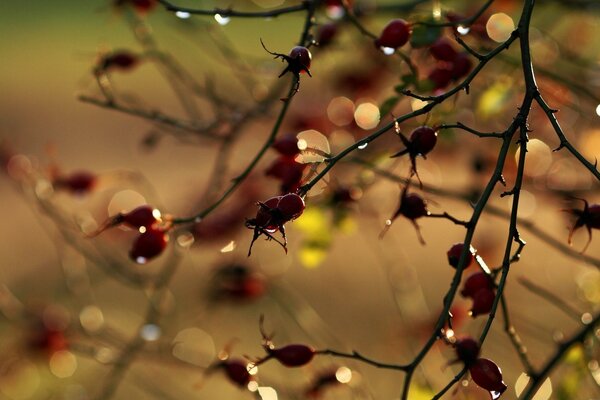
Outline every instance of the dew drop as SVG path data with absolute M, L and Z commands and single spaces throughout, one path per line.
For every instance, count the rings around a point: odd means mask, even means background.
M 230 17 L 224 16 L 219 15 L 221 14 L 215 14 L 215 16 L 214 17 L 217 22 L 218 23 L 223 26 L 228 24 L 230 21 L 231 20 Z
M 175 11 L 175 16 L 181 19 L 188 19 L 192 16 L 191 15 L 189 12 L 181 11 L 177 11 L 176 13 Z
M 596 108 L 596 113 L 599 117 L 600 115 L 600 104 L 598 104 L 598 106 Z
M 393 55 L 395 53 L 395 49 L 394 48 L 386 47 L 381 47 L 382 52 L 386 55 L 389 56 Z
M 392 225 L 392 221 L 389 219 L 385 221 L 385 225 L 387 226 L 391 226 Z
M 592 322 L 593 318 L 591 314 L 586 312 L 581 317 L 581 322 L 586 325 L 590 324 Z
M 140 331 L 140 335 L 144 340 L 149 341 L 155 341 L 159 339 L 161 335 L 161 328 L 158 326 L 154 324 L 147 324 L 142 327 Z
M 456 29 L 459 34 L 462 35 L 466 35 L 470 32 L 470 28 L 465 26 L 459 25 Z
M 139 264 L 143 264 L 142 265 L 147 263 L 147 261 L 148 261 L 146 257 L 143 257 L 141 256 L 136 258 L 135 262 Z
M 368 145 L 368 143 L 366 142 L 364 143 L 359 145 L 357 148 L 361 150 L 365 149 Z

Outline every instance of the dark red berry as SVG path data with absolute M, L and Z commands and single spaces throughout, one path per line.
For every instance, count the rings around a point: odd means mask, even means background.
M 457 52 L 454 48 L 449 40 L 443 37 L 441 37 L 435 42 L 430 46 L 429 50 L 433 57 L 437 60 L 450 62 L 454 60 L 457 55 Z
M 383 237 L 393 222 L 398 216 L 402 215 L 411 221 L 417 233 L 419 240 L 422 244 L 425 244 L 424 240 L 421 235 L 419 226 L 416 224 L 416 219 L 429 215 L 427 208 L 427 202 L 420 196 L 413 193 L 407 195 L 408 187 L 408 183 L 403 189 L 401 193 L 399 206 L 390 220 L 386 221 L 386 225 L 380 234 L 380 238 Z
M 98 72 L 105 72 L 113 70 L 128 71 L 134 68 L 138 64 L 140 60 L 138 56 L 126 50 L 121 50 L 105 55 L 100 61 L 98 67 Z
M 85 171 L 79 171 L 67 176 L 57 178 L 54 182 L 55 187 L 67 190 L 75 194 L 83 194 L 88 192 L 92 190 L 95 186 L 97 182 L 97 176 L 89 172 Z
M 298 147 L 298 140 L 295 134 L 288 134 L 278 139 L 273 143 L 272 147 L 278 152 L 282 155 L 294 158 L 300 151 Z
M 575 209 L 575 208 L 564 210 L 577 217 L 577 219 L 569 231 L 568 242 L 570 245 L 572 242 L 572 237 L 575 231 L 582 227 L 586 227 L 588 234 L 588 240 L 582 251 L 583 254 L 591 242 L 592 238 L 592 229 L 600 229 L 600 204 L 594 204 L 590 205 L 585 199 L 576 198 L 575 200 L 579 200 L 583 202 L 584 206 L 583 209 Z
M 362 192 L 359 188 L 345 187 L 338 187 L 333 191 L 331 201 L 332 205 L 337 205 L 342 204 L 340 205 L 348 204 L 354 202 L 360 198 Z
M 278 196 L 267 199 L 264 203 L 260 203 L 255 219 L 253 220 L 253 224 L 258 227 L 265 230 L 270 233 L 276 232 L 279 228 L 281 218 L 279 218 L 276 211 L 280 200 L 282 196 Z
M 305 365 L 311 361 L 315 354 L 315 350 L 311 347 L 300 344 L 293 344 L 284 347 L 270 350 L 270 354 L 282 364 L 288 367 L 297 367 Z
M 265 174 L 280 181 L 280 186 L 281 192 L 287 193 L 296 191 L 300 187 L 304 172 L 308 164 L 303 164 L 296 162 L 294 158 L 291 157 L 281 156 L 272 163 L 270 167 L 266 170 Z
M 434 148 L 437 141 L 437 132 L 432 128 L 428 126 L 423 126 L 415 129 L 411 134 L 409 140 L 412 146 L 411 150 L 417 154 L 424 156 L 430 152 Z
M 401 156 L 407 154 L 409 155 L 411 163 L 411 176 L 415 174 L 422 186 L 417 170 L 416 163 L 416 158 L 420 155 L 424 158 L 434 148 L 437 141 L 437 133 L 435 129 L 428 126 L 422 126 L 417 128 L 411 133 L 410 138 L 407 138 L 401 133 L 399 128 L 396 129 L 400 139 L 406 148 L 390 157 L 392 158 Z
M 432 82 L 435 90 L 444 88 L 448 86 L 452 80 L 453 76 L 453 72 L 449 69 L 444 67 L 437 67 L 431 71 L 428 76 L 427 79 Z
M 337 34 L 338 29 L 337 24 L 333 23 L 328 23 L 320 26 L 317 32 L 317 41 L 320 47 L 324 47 L 330 44 L 333 40 Z
M 484 358 L 479 358 L 469 367 L 469 371 L 474 382 L 482 388 L 490 392 L 490 393 L 495 400 L 497 398 L 508 388 L 503 381 L 501 369 L 492 361 Z
M 134 261 L 140 264 L 144 264 L 155 257 L 161 254 L 166 247 L 168 240 L 168 236 L 164 230 L 152 227 L 148 227 L 146 231 L 140 234 L 134 242 L 132 247 L 129 253 L 129 257 Z
M 144 205 L 138 207 L 131 211 L 122 215 L 121 219 L 123 223 L 133 228 L 138 229 L 142 227 L 150 227 L 156 223 L 160 220 L 160 212 L 152 207 L 148 205 Z
M 298 195 L 294 193 L 289 193 L 283 196 L 282 196 L 277 206 L 277 207 L 285 221 L 289 221 L 293 220 L 299 217 L 303 212 L 305 207 L 305 203 L 303 199 Z
M 460 53 L 453 59 L 452 64 L 451 73 L 452 79 L 459 79 L 465 76 L 470 72 L 473 67 L 473 63 L 467 53 Z
M 34 352 L 50 357 L 57 351 L 68 349 L 68 342 L 64 331 L 57 329 L 47 327 L 42 323 L 32 331 L 28 341 L 28 347 Z
M 479 291 L 483 289 L 490 290 L 494 288 L 493 282 L 491 278 L 486 273 L 482 272 L 478 272 L 469 276 L 466 280 L 461 291 L 461 295 L 464 297 L 472 297 Z
M 400 209 L 400 213 L 409 219 L 414 220 L 426 216 L 428 213 L 426 205 L 427 205 L 426 201 L 420 196 L 416 194 L 412 193 L 407 195 L 403 200 Z
M 131 5 L 137 12 L 144 14 L 150 12 L 158 4 L 157 0 L 116 0 L 114 4 L 118 7 L 122 7 L 126 5 Z
M 465 337 L 467 338 L 462 338 L 456 341 L 455 348 L 458 359 L 468 366 L 474 364 L 476 360 L 479 355 L 480 349 L 479 343 L 470 337 Z
M 478 291 L 472 296 L 473 302 L 472 307 L 470 311 L 472 317 L 476 317 L 480 315 L 485 315 L 489 314 L 492 309 L 493 303 L 495 299 L 496 295 L 494 290 L 489 288 L 483 288 Z
M 456 243 L 448 250 L 447 255 L 449 264 L 453 267 L 457 268 L 460 258 L 460 256 L 464 247 L 464 243 Z M 464 269 L 468 268 L 472 263 L 474 258 L 473 254 L 474 250 L 470 245 L 470 249 L 466 256 L 464 265 Z
M 231 360 L 227 360 L 222 362 L 221 367 L 224 369 L 225 373 L 230 380 L 237 385 L 243 388 L 247 387 L 248 383 L 253 379 L 248 371 L 247 363 L 243 360 L 239 359 L 233 359 Z
M 308 73 L 310 76 L 310 69 L 312 56 L 310 52 L 307 47 L 301 46 L 296 46 L 292 48 L 289 54 L 288 67 L 291 72 L 295 74 L 304 73 Z
M 396 19 L 389 22 L 384 28 L 380 36 L 375 41 L 376 47 L 399 48 L 408 42 L 411 33 L 409 25 L 404 19 Z
M 296 194 L 292 193 L 288 193 L 283 196 L 272 197 L 263 203 L 259 202 L 259 208 L 255 218 L 246 220 L 246 227 L 254 230 L 254 234 L 248 254 L 250 256 L 253 244 L 262 234 L 266 235 L 268 239 L 274 240 L 282 246 L 287 253 L 285 229 L 284 224 L 300 216 L 304 209 L 304 202 L 302 198 Z M 277 231 L 281 232 L 283 240 L 282 243 L 271 235 Z
M 213 279 L 213 296 L 218 299 L 238 301 L 249 301 L 254 300 L 262 296 L 266 290 L 266 285 L 264 277 L 245 265 L 234 264 L 225 266 L 219 269 Z

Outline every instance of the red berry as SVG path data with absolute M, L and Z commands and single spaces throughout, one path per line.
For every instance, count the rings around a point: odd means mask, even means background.
M 317 41 L 320 47 L 324 47 L 330 44 L 333 40 L 337 34 L 338 26 L 334 23 L 328 23 L 319 27 L 317 34 Z
M 400 207 L 400 214 L 404 215 L 407 218 L 413 220 L 426 216 L 428 213 L 426 205 L 426 201 L 420 196 L 416 194 L 412 193 L 405 196 Z
M 295 134 L 288 134 L 278 139 L 273 143 L 272 147 L 278 152 L 282 155 L 290 157 L 296 156 L 300 151 L 298 147 L 298 140 Z
M 501 369 L 492 361 L 484 358 L 480 358 L 475 361 L 475 363 L 469 367 L 469 371 L 473 380 L 477 385 L 486 390 L 489 391 L 493 398 L 497 398 L 508 388 L 503 381 Z
M 452 79 L 459 79 L 467 75 L 471 70 L 473 68 L 473 64 L 468 54 L 466 53 L 459 53 L 452 61 L 452 67 L 451 71 Z
M 375 41 L 376 47 L 386 47 L 395 49 L 402 46 L 408 42 L 410 35 L 410 29 L 409 24 L 405 21 L 401 19 L 396 19 L 389 22 L 384 28 L 380 36 Z
M 485 315 L 489 314 L 492 308 L 496 295 L 494 290 L 489 288 L 481 289 L 474 294 L 472 298 L 474 302 L 470 311 L 472 317 L 476 317 L 480 315 Z
M 138 56 L 125 50 L 120 50 L 104 56 L 101 60 L 98 66 L 98 70 L 101 72 L 105 72 L 111 70 L 115 70 L 128 71 L 134 68 L 140 61 Z
M 600 204 L 595 204 L 589 205 L 586 199 L 575 199 L 584 202 L 584 209 L 570 209 L 564 210 L 577 217 L 577 219 L 569 231 L 568 242 L 571 245 L 573 233 L 578 229 L 585 226 L 588 233 L 588 241 L 582 251 L 583 254 L 592 240 L 592 229 L 600 229 Z
M 455 347 L 456 353 L 460 361 L 461 361 L 468 366 L 474 364 L 478 356 L 480 351 L 480 347 L 477 341 L 469 337 L 468 337 L 457 340 Z
M 309 68 L 310 70 L 312 56 L 310 52 L 307 47 L 301 46 L 296 46 L 292 48 L 289 54 L 289 68 L 294 74 L 298 74 L 302 72 L 309 73 Z
M 263 295 L 266 289 L 265 279 L 259 274 L 253 271 L 246 266 L 235 264 L 233 265 L 228 265 L 220 269 L 216 274 L 214 278 L 214 296 L 221 299 L 239 301 L 245 301 L 257 299 Z
M 260 205 L 253 223 L 256 227 L 260 227 L 270 233 L 276 232 L 279 228 L 279 223 L 278 219 L 276 215 L 274 215 L 274 210 L 276 210 L 281 196 L 277 196 L 269 199 Z
M 278 179 L 280 182 L 280 187 L 281 191 L 287 193 L 296 191 L 300 186 L 304 172 L 308 164 L 303 164 L 296 162 L 292 157 L 281 156 L 272 163 L 265 173 L 268 176 Z
M 494 287 L 492 279 L 486 273 L 482 272 L 478 272 L 469 276 L 466 280 L 461 291 L 461 295 L 464 297 L 473 297 L 479 290 L 486 289 L 490 290 Z
M 128 4 L 132 6 L 137 11 L 143 14 L 148 12 L 152 10 L 157 4 L 157 0 L 115 0 L 115 4 L 118 8 Z
M 28 345 L 31 350 L 37 353 L 41 353 L 47 356 L 51 356 L 58 351 L 68 349 L 68 342 L 64 331 L 62 330 L 50 328 L 41 323 L 40 326 L 36 326 L 35 330 L 31 334 L 28 341 Z
M 156 223 L 160 220 L 160 212 L 152 207 L 148 205 L 142 205 L 127 213 L 121 215 L 121 221 L 125 224 L 133 228 L 139 229 L 141 227 L 150 227 Z
M 61 188 L 69 191 L 75 194 L 83 194 L 92 190 L 97 182 L 97 178 L 94 174 L 84 171 L 80 171 L 71 174 L 71 175 L 64 177 L 57 178 L 54 182 L 54 184 L 57 188 Z
M 129 253 L 129 257 L 134 261 L 140 264 L 144 264 L 153 258 L 161 254 L 166 247 L 168 240 L 168 236 L 163 230 L 149 227 L 146 231 L 140 234 L 135 241 Z
M 252 379 L 251 375 L 248 371 L 247 364 L 245 361 L 239 359 L 225 360 L 221 365 L 225 372 L 227 376 L 232 382 L 241 387 L 245 388 Z
M 303 199 L 298 195 L 294 193 L 289 193 L 283 196 L 282 196 L 277 206 L 277 207 L 285 221 L 290 221 L 295 219 L 299 217 L 303 212 L 305 207 L 305 203 Z
M 288 367 L 297 367 L 305 365 L 311 361 L 315 354 L 315 350 L 311 347 L 300 344 L 293 344 L 281 348 L 269 350 L 270 354 L 282 364 Z
M 414 153 L 419 154 L 424 156 L 430 152 L 434 148 L 437 141 L 437 132 L 433 128 L 426 126 L 421 127 L 417 128 L 412 132 L 409 140 L 412 146 L 411 150 Z
M 449 264 L 453 267 L 457 268 L 461 253 L 464 247 L 464 243 L 456 243 L 448 250 L 447 255 Z M 470 245 L 470 250 L 467 255 L 465 260 L 464 269 L 468 268 L 472 263 L 474 258 L 473 254 L 474 250 Z
M 430 46 L 429 50 L 433 57 L 437 60 L 450 62 L 454 60 L 457 55 L 456 51 L 449 40 L 443 37 L 441 37 L 435 42 Z
M 453 74 L 452 70 L 442 67 L 437 67 L 430 72 L 427 78 L 430 81 L 434 84 L 434 90 L 442 89 L 448 86 L 453 78 Z

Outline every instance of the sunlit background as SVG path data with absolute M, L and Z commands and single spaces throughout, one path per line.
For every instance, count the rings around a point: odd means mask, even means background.
M 0 138 L 3 164 L 7 167 L 0 178 L 3 214 L 0 241 L 0 399 L 180 399 L 185 398 L 262 399 L 341 398 L 380 399 L 399 398 L 403 373 L 378 369 L 355 360 L 319 355 L 307 366 L 291 369 L 271 361 L 251 371 L 257 378 L 241 389 L 218 366 L 228 359 L 251 361 L 264 355 L 259 317 L 278 346 L 295 343 L 347 352 L 355 351 L 384 363 L 409 363 L 432 332 L 454 272 L 447 262 L 447 249 L 464 239 L 464 228 L 444 219 L 422 218 L 417 221 L 426 245 L 421 245 L 414 227 L 405 217 L 396 219 L 382 239 L 379 234 L 396 209 L 411 164 L 409 157 L 388 158 L 404 148 L 393 129 L 369 145 L 362 145 L 309 192 L 303 216 L 287 224 L 288 254 L 275 242 L 258 239 L 247 257 L 253 231 L 243 225 L 258 212 L 255 203 L 280 194 L 282 180 L 266 172 L 281 156 L 271 148 L 230 199 L 190 231 L 173 229 L 163 255 L 139 265 L 127 255 L 138 232 L 120 226 L 88 239 L 109 216 L 149 203 L 165 216 L 188 217 L 209 205 L 250 162 L 272 130 L 291 76 L 276 77 L 286 66 L 263 49 L 286 54 L 298 41 L 304 22 L 301 12 L 264 20 L 168 13 L 159 6 L 142 15 L 101 0 L 81 2 L 55 1 L 0 2 Z M 599 183 L 567 151 L 552 152 L 560 144 L 543 111 L 533 108 L 519 229 L 527 244 L 518 263 L 513 264 L 505 294 L 511 318 L 535 368 L 543 364 L 561 341 L 597 314 L 600 302 L 600 240 L 598 231 L 583 256 L 587 235 L 584 228 L 575 232 L 572 247 L 567 246 L 568 229 L 574 222 L 563 209 L 583 206 L 571 196 L 600 203 Z M 279 135 L 296 138 L 306 181 L 323 167 L 323 161 L 400 115 L 423 108 L 423 101 L 398 95 L 395 89 L 410 70 L 392 49 L 379 49 L 344 18 L 344 8 L 333 6 L 318 9 L 316 23 L 338 23 L 334 42 L 312 50 L 311 78 L 303 74 Z M 569 8 L 559 0 L 536 7 L 530 34 L 539 88 L 557 114 L 565 134 L 589 161 L 600 156 L 600 9 Z M 494 138 L 480 138 L 458 129 L 442 129 L 435 150 L 417 161 L 418 173 L 427 190 L 421 191 L 415 178 L 409 188 L 427 198 L 430 211 L 468 220 L 472 211 L 468 199 L 478 195 L 492 173 L 501 141 Z M 485 132 L 501 132 L 510 124 L 524 93 L 517 43 L 486 66 L 470 87 L 431 112 L 399 126 L 406 136 L 417 126 L 463 123 Z M 156 41 L 133 70 L 110 73 L 110 89 L 120 105 L 156 117 L 155 112 L 202 126 L 217 120 L 215 133 L 226 133 L 259 101 L 267 105 L 240 126 L 223 165 L 214 140 L 90 103 L 103 98 L 94 72 L 102 56 L 121 49 L 140 55 L 145 49 L 134 33 Z M 571 351 L 539 392 L 537 399 L 585 399 L 599 396 L 598 337 L 586 346 Z M 497 0 L 472 27 L 458 26 L 457 33 L 475 48 L 490 49 L 506 40 L 519 21 L 521 1 Z M 500 266 L 507 238 L 511 197 L 499 197 L 504 188 L 497 187 L 472 243 L 488 267 Z M 448 1 L 418 2 L 407 11 L 375 11 L 394 2 L 356 1 L 365 7 L 361 23 L 377 34 L 390 19 L 438 20 L 449 11 L 469 16 L 481 6 Z M 410 399 L 430 399 L 460 371 L 453 348 L 439 341 L 416 371 Z M 528 379 L 498 315 L 481 353 L 502 367 L 507 399 L 516 398 Z M 478 336 L 487 318 L 467 315 L 472 302 L 457 295 L 454 306 L 456 336 Z M 300 3 L 281 0 L 250 1 L 189 1 L 180 4 L 205 9 L 220 7 L 257 11 Z M 452 86 L 436 90 L 426 80 L 436 63 L 426 49 L 402 48 L 416 66 L 423 94 L 440 94 Z M 75 194 L 59 187 L 58 178 L 82 170 L 98 177 L 90 193 Z M 490 395 L 466 379 L 443 398 L 487 399 Z M 173 277 L 166 291 L 156 298 L 144 279 L 172 269 Z M 523 279 L 551 292 L 568 305 L 568 312 L 522 285 Z M 509 189 L 514 182 L 519 150 L 514 144 L 503 172 Z M 189 76 L 173 84 L 176 74 L 156 61 L 168 53 Z M 190 99 L 193 81 L 199 84 L 205 97 Z M 161 318 L 148 318 L 157 309 Z M 318 387 L 319 378 L 330 380 Z

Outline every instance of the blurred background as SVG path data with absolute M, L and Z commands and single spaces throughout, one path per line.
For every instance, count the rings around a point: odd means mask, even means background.
M 272 361 L 260 366 L 249 391 L 226 376 L 225 359 L 253 360 L 264 355 L 258 318 L 264 314 L 266 332 L 275 332 L 274 344 L 302 343 L 320 350 L 356 351 L 384 363 L 408 364 L 432 333 L 454 272 L 445 255 L 452 245 L 464 241 L 464 228 L 444 219 L 422 218 L 417 221 L 426 245 L 421 245 L 411 221 L 398 217 L 382 239 L 379 234 L 396 209 L 411 166 L 409 157 L 388 158 L 404 148 L 393 130 L 343 160 L 307 194 L 305 214 L 287 225 L 288 255 L 273 241 L 258 240 L 247 258 L 252 232 L 243 223 L 257 214 L 256 202 L 297 188 L 297 181 L 280 172 L 286 165 L 305 182 L 322 167 L 320 152 L 301 152 L 304 164 L 290 167 L 281 151 L 270 148 L 238 190 L 203 221 L 170 229 L 166 250 L 146 264 L 136 264 L 128 255 L 139 233 L 121 225 L 90 239 L 86 237 L 111 216 L 148 203 L 166 216 L 187 217 L 211 205 L 255 156 L 272 130 L 292 75 L 276 78 L 286 65 L 263 50 L 286 54 L 298 42 L 304 23 L 304 12 L 272 18 L 245 19 L 168 13 L 154 2 L 58 1 L 0 3 L 0 136 L 3 165 L 0 189 L 4 211 L 0 242 L 0 399 L 259 398 L 264 400 L 314 398 L 399 398 L 403 373 L 377 369 L 354 360 L 320 356 L 303 368 L 291 369 Z M 600 248 L 597 236 L 582 255 L 587 238 L 584 227 L 576 231 L 570 248 L 566 237 L 575 220 L 561 209 L 583 207 L 573 196 L 600 203 L 599 184 L 567 151 L 551 152 L 560 144 L 544 113 L 535 106 L 530 115 L 531 132 L 518 230 L 527 243 L 520 261 L 512 266 L 505 297 L 511 320 L 536 369 L 552 355 L 558 344 L 597 314 L 600 301 Z M 303 74 L 277 138 L 300 138 L 311 148 L 334 154 L 397 117 L 422 107 L 420 101 L 397 94 L 403 84 L 418 94 L 442 94 L 461 81 L 440 85 L 431 74 L 441 64 L 429 52 L 431 38 L 446 37 L 458 53 L 464 51 L 453 39 L 452 27 L 412 34 L 426 43 L 411 42 L 398 50 L 408 59 L 376 49 L 372 38 L 361 34 L 337 2 L 328 2 L 316 11 L 313 35 L 323 43 L 312 48 L 311 78 Z M 566 135 L 589 161 L 600 156 L 600 8 L 591 3 L 556 1 L 537 4 L 530 32 L 539 88 L 557 115 Z M 423 191 L 414 178 L 410 189 L 427 199 L 429 210 L 467 220 L 494 167 L 501 141 L 494 138 L 480 138 L 458 129 L 441 129 L 435 150 L 416 161 Z M 484 132 L 503 132 L 511 122 L 524 93 L 517 43 L 487 65 L 470 86 L 429 113 L 400 125 L 405 136 L 418 126 L 463 123 Z M 598 337 L 570 352 L 540 392 L 538 399 L 591 399 L 599 397 Z M 419 21 L 472 15 L 483 5 L 448 1 L 385 2 L 356 0 L 357 20 L 377 36 L 391 18 Z M 496 0 L 461 37 L 483 54 L 508 38 L 520 18 L 521 1 Z M 500 267 L 507 238 L 511 198 L 499 196 L 505 188 L 497 187 L 472 243 L 488 267 Z M 499 312 L 481 353 L 501 366 L 508 389 L 504 398 L 516 398 L 526 383 L 525 369 L 504 329 L 504 318 Z M 432 398 L 459 370 L 452 347 L 439 341 L 416 371 L 410 399 Z M 468 316 L 472 301 L 457 296 L 453 306 L 455 334 L 478 337 L 487 318 Z M 187 1 L 180 5 L 206 9 L 217 7 L 257 11 L 296 5 L 299 1 Z M 488 393 L 465 380 L 443 398 L 487 399 Z M 514 144 L 503 170 L 509 189 L 514 181 L 518 152 Z M 79 190 L 63 182 L 83 171 L 92 177 L 93 187 Z M 330 44 L 321 35 L 325 25 L 334 31 Z M 115 54 L 128 55 L 130 61 L 108 63 Z M 556 298 L 548 300 L 536 289 L 543 288 Z M 462 276 L 476 272 L 476 262 Z

